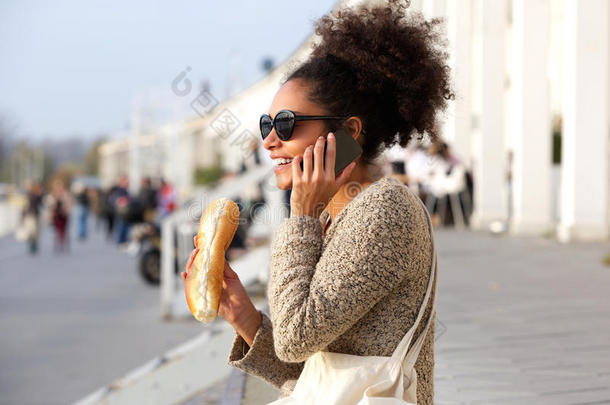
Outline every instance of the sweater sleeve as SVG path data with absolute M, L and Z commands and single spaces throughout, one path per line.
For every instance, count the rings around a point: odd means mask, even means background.
M 227 363 L 249 374 L 255 375 L 279 389 L 283 395 L 289 394 L 292 390 L 303 368 L 303 363 L 289 363 L 281 361 L 275 354 L 274 348 L 272 326 L 269 317 L 261 311 L 260 312 L 262 319 L 262 323 L 255 335 L 251 348 L 239 334 L 236 334 Z
M 407 266 L 405 254 L 408 231 L 404 215 L 399 212 L 405 205 L 391 193 L 382 192 L 364 197 L 343 209 L 349 210 L 337 226 L 333 237 L 322 253 L 321 222 L 310 216 L 298 216 L 285 219 L 276 232 L 271 248 L 271 264 L 268 291 L 270 311 L 276 353 L 279 359 L 288 362 L 301 362 L 317 351 L 323 350 L 338 337 L 349 329 L 404 278 Z

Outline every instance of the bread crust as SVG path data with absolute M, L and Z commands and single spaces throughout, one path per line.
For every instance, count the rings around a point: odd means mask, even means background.
M 199 249 L 185 282 L 185 291 L 188 307 L 195 318 L 203 323 L 212 322 L 217 316 L 222 290 L 222 285 L 225 262 L 225 254 L 234 236 L 239 224 L 239 208 L 235 202 L 226 198 L 221 198 L 210 203 L 201 215 L 198 232 L 197 248 Z

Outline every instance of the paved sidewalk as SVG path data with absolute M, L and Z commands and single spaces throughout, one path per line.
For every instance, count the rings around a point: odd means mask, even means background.
M 610 404 L 610 268 L 602 266 L 602 257 L 610 251 L 608 244 L 561 244 L 555 241 L 540 238 L 496 237 L 486 233 L 436 230 L 439 253 L 439 293 L 435 355 L 435 404 L 554 404 Z M 264 404 L 268 397 L 278 392 L 248 375 L 243 404 L 253 405 Z
M 439 251 L 439 284 L 438 319 L 447 330 L 436 339 L 435 404 L 610 404 L 610 268 L 602 266 L 602 258 L 610 249 L 609 244 L 576 244 L 564 245 L 554 241 L 538 238 L 495 237 L 482 233 L 438 232 L 437 236 Z

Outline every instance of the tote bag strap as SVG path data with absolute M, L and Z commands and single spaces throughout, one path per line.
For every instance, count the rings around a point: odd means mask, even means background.
M 432 321 L 436 310 L 437 296 L 436 292 L 437 290 L 437 281 L 435 281 L 434 295 L 432 299 L 432 305 L 431 310 L 424 329 L 418 338 L 413 345 L 409 350 L 406 355 L 403 361 L 403 370 L 409 370 L 414 367 L 416 361 L 421 350 L 423 346 L 424 341 L 431 326 Z M 436 264 L 437 262 L 436 256 L 434 260 Z M 435 268 L 438 266 L 435 264 Z
M 425 295 L 417 315 L 415 322 L 402 339 L 393 353 L 392 358 L 397 362 L 403 363 L 406 359 L 410 343 L 425 312 L 434 285 L 435 285 L 437 265 L 437 255 L 434 237 L 434 232 L 429 213 L 427 209 L 419 197 L 416 197 L 425 213 L 430 233 L 432 249 L 432 254 L 430 274 Z M 432 319 L 435 309 L 436 300 L 434 299 L 431 313 L 424 331 L 421 333 L 420 338 L 424 337 L 427 333 L 431 319 Z M 417 354 L 420 352 L 417 349 Z

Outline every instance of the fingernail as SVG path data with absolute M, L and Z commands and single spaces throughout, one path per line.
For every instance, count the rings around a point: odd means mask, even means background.
M 335 135 L 334 137 L 334 133 L 331 132 L 328 136 L 329 138 L 333 138 L 334 140 Z

